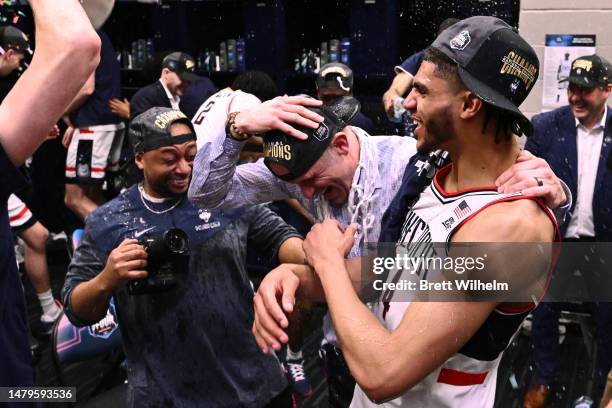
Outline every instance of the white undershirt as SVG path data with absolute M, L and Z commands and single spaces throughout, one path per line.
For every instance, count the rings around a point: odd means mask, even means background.
M 159 81 L 162 85 L 171 105 L 172 109 L 180 110 L 179 109 L 180 98 L 181 97 L 172 95 L 172 94 L 160 77 Z
M 153 203 L 163 203 L 167 201 L 173 200 L 175 198 L 169 197 L 157 198 L 150 195 L 145 191 L 143 186 L 141 182 L 138 186 L 140 192 L 143 198 Z
M 595 232 L 593 218 L 593 210 L 592 205 L 600 154 L 603 140 L 605 124 L 607 115 L 607 106 L 605 107 L 602 118 L 598 124 L 589 132 L 577 119 L 575 119 L 577 134 L 577 163 L 578 167 L 577 178 L 577 191 L 576 204 L 566 233 L 564 238 L 595 237 Z

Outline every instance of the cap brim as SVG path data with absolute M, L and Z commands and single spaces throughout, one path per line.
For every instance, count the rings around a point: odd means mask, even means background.
M 330 110 L 337 116 L 337 118 L 344 122 L 345 126 L 349 124 L 357 115 L 360 112 L 361 106 L 360 102 L 355 98 L 351 96 L 345 96 L 336 99 L 324 108 Z
M 352 88 L 352 84 L 349 85 L 344 87 L 340 85 L 340 83 L 336 80 L 327 80 L 321 79 L 323 80 L 317 80 L 316 85 L 317 85 L 317 89 L 338 89 L 344 92 L 351 92 Z
M 578 86 L 588 88 L 593 88 L 599 86 L 605 85 L 607 83 L 597 82 L 591 82 L 587 80 L 586 81 L 583 77 L 575 76 L 570 76 L 568 77 L 563 79 L 558 82 L 560 83 L 565 82 L 569 82 Z
M 497 91 L 489 87 L 480 81 L 460 66 L 458 68 L 459 74 L 466 87 L 473 92 L 486 103 L 496 107 L 509 113 L 516 118 L 515 120 L 522 133 L 529 137 L 533 134 L 533 127 L 530 120 L 521 112 L 517 106 L 503 95 Z
M 178 74 L 182 81 L 194 82 L 202 78 L 196 74 L 192 72 L 186 71 L 188 72 L 185 72 Z

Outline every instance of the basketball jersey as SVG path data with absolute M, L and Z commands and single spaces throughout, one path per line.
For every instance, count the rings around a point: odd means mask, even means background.
M 28 223 L 32 217 L 32 214 L 28 208 L 22 200 L 14 194 L 10 194 L 8 201 L 8 207 L 9 221 L 11 228 L 18 229 L 22 227 Z
M 493 407 L 495 396 L 498 366 L 503 352 L 519 329 L 522 322 L 532 308 L 531 306 L 523 310 L 506 308 L 501 304 L 493 311 L 474 335 L 463 347 L 419 383 L 400 396 L 380 405 L 371 402 L 358 384 L 350 407 L 405 407 L 416 408 L 437 407 Z M 397 245 L 415 244 L 422 245 L 422 253 L 429 253 L 432 257 L 435 252 L 433 243 L 449 243 L 454 233 L 465 223 L 485 208 L 497 203 L 522 199 L 531 199 L 519 193 L 509 194 L 501 194 L 497 192 L 496 187 L 472 189 L 455 193 L 446 193 L 440 186 L 438 181 L 446 176 L 452 168 L 451 163 L 438 171 L 431 185 L 422 192 L 417 201 L 407 213 Z M 391 331 L 398 327 L 411 302 L 393 301 L 394 292 L 383 294 L 382 300 L 372 305 L 372 310 L 384 327 Z M 547 214 L 558 232 L 554 214 L 536 200 Z M 417 271 L 422 280 L 427 271 Z M 391 301 L 382 303 L 385 299 Z
M 230 88 L 225 88 L 214 94 L 202 104 L 194 116 L 192 121 L 197 137 L 197 146 L 199 151 L 205 143 L 214 143 L 215 140 L 224 140 L 228 113 L 237 112 L 256 106 L 261 103 L 258 98 L 253 95 L 240 91 L 235 91 Z M 214 147 L 221 148 L 220 145 Z
M 559 69 L 557 77 L 558 81 L 565 80 L 569 77 L 571 70 L 571 61 L 567 60 L 562 60 L 559 66 Z M 558 89 L 565 89 L 568 87 L 568 83 L 569 82 L 566 81 L 562 82 L 558 82 Z

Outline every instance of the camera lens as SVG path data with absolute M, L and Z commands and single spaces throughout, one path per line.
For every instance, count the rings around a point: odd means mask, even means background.
M 175 254 L 182 254 L 188 251 L 188 238 L 187 234 L 183 231 L 179 229 L 169 229 L 164 235 L 164 241 L 169 251 Z

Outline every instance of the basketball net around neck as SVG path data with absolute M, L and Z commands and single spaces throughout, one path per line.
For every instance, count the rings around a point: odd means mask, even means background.
M 314 202 L 317 221 L 320 222 L 327 218 L 338 219 L 339 214 L 343 220 L 347 220 L 358 225 L 358 229 L 355 238 L 355 243 L 360 244 L 368 242 L 368 235 L 376 219 L 376 215 L 372 210 L 372 202 L 377 194 L 376 187 L 376 168 L 378 161 L 378 153 L 372 144 L 363 139 L 370 137 L 364 131 L 359 134 L 355 130 L 360 146 L 360 158 L 351 187 L 346 205 L 339 207 L 334 207 L 321 195 L 316 196 Z

